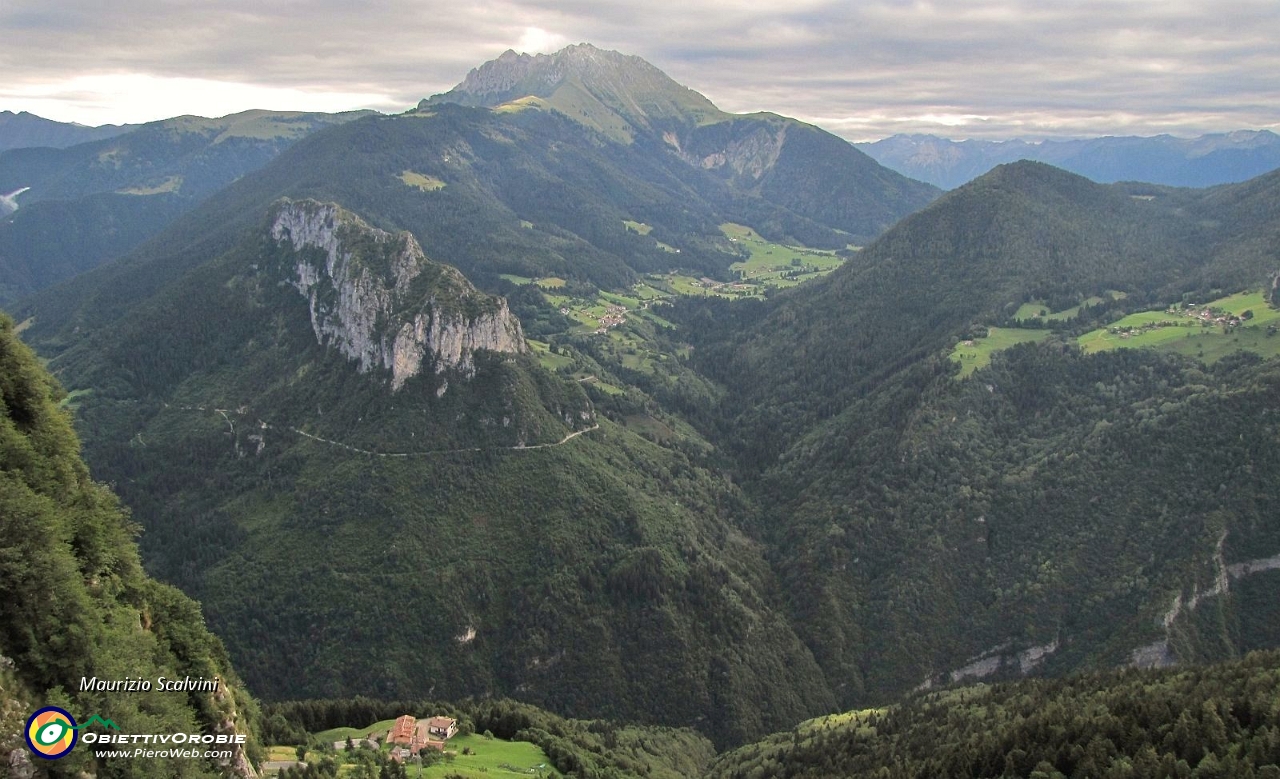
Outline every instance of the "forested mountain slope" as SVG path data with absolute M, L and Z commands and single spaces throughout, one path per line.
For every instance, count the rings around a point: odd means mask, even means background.
M 1269 283 L 1280 260 L 1273 245 L 1251 240 L 1277 224 L 1273 177 L 1206 192 L 1102 186 L 1033 162 L 1000 168 L 907 219 L 826 279 L 747 308 L 689 306 L 680 318 L 697 346 L 695 362 L 729 388 L 716 428 L 761 512 L 757 530 L 790 598 L 795 624 L 846 703 L 882 702 L 924 683 L 1003 673 L 1063 672 L 1080 667 L 1229 657 L 1246 648 L 1274 646 L 1273 611 L 1260 606 L 1278 584 L 1269 562 L 1280 554 L 1280 531 L 1270 504 L 1280 466 L 1274 417 L 1280 384 L 1275 362 L 1244 354 L 1208 367 L 1194 360 L 1134 350 L 1083 356 L 1064 323 L 1059 337 L 996 354 L 991 366 L 957 382 L 950 347 L 1008 319 L 1028 299 L 1076 301 L 1111 290 L 1129 295 L 1082 315 L 1104 318 L 1120 304 L 1133 309 Z
M 198 605 L 174 588 L 151 579 L 142 570 L 134 540 L 137 529 L 110 489 L 92 480 L 81 458 L 69 415 L 59 404 L 66 396 L 17 336 L 11 320 L 0 316 L 0 592 L 0 754 L 5 768 L 21 773 L 32 762 L 22 738 L 27 716 L 43 705 L 63 706 L 82 722 L 94 713 L 134 733 L 249 733 L 257 710 L 231 667 L 222 644 L 206 630 Z M 109 769 L 130 776 L 200 776 L 251 775 L 245 751 L 239 749 L 234 761 L 221 766 L 187 759 L 167 763 L 139 758 L 113 760 Z M 118 693 L 82 689 L 82 679 L 119 680 L 129 677 L 153 682 L 159 677 L 221 679 L 218 693 L 161 691 Z M 90 746 L 81 744 L 67 756 L 43 766 L 50 776 L 78 776 L 103 770 Z
M 515 110 L 531 107 L 558 112 L 623 144 L 661 144 L 690 164 L 708 171 L 730 186 L 738 221 L 749 223 L 771 238 L 842 248 L 843 244 L 796 216 L 841 230 L 849 241 L 861 245 L 936 196 L 936 190 L 885 168 L 841 139 L 815 127 L 773 114 L 732 115 L 719 110 L 706 97 L 677 83 L 646 61 L 580 43 L 549 55 L 518 55 L 510 51 L 476 69 L 452 91 L 424 100 L 421 107 L 449 103 Z M 765 203 L 784 206 L 786 210 L 766 209 Z
M 1277 363 L 1249 353 L 1202 360 L 1134 349 L 1086 355 L 1075 337 L 1128 313 L 1274 285 L 1279 175 L 1199 192 L 1143 184 L 1101 185 L 1037 162 L 1006 165 L 904 218 L 860 252 L 848 246 L 934 194 L 875 167 L 832 136 L 778 116 L 726 116 L 655 70 L 616 54 L 578 46 L 549 58 L 504 57 L 404 116 L 366 118 L 316 132 L 208 200 L 130 255 L 28 300 L 18 314 L 73 395 L 90 463 L 116 485 L 145 528 L 143 552 L 153 573 L 200 598 L 246 679 L 265 697 L 513 695 L 564 714 L 694 726 L 727 746 L 836 707 L 885 703 L 918 687 L 981 678 L 1226 658 L 1280 643 L 1274 624 L 1280 536 L 1272 506 L 1280 485 Z M 570 296 L 629 291 L 642 273 L 690 272 L 703 294 L 645 314 L 647 331 L 589 330 L 530 345 L 521 334 L 564 314 Z M 767 253 L 766 238 L 827 250 L 828 278 L 759 300 L 732 303 L 707 294 L 745 253 L 734 236 Z M 1003 350 L 965 379 L 949 356 L 955 346 L 1035 319 L 1038 343 Z
M 391 696 L 513 694 L 563 712 L 696 726 L 723 743 L 736 743 L 834 705 L 817 666 L 773 605 L 775 586 L 758 548 L 732 524 L 743 504 L 734 486 L 677 449 L 657 445 L 598 415 L 583 385 L 538 368 L 503 300 L 479 293 L 456 271 L 428 260 L 410 234 L 380 232 L 343 208 L 310 200 L 274 204 L 231 251 L 189 272 L 150 300 L 61 354 L 52 364 L 78 391 L 79 417 L 99 478 L 113 479 L 145 528 L 144 551 L 152 572 L 199 598 L 248 682 L 264 697 L 363 695 Z
M 1280 658 L 1272 651 L 1214 667 L 1168 672 L 1096 673 L 1063 680 L 1035 681 L 964 688 L 953 692 L 918 696 L 888 709 L 856 712 L 818 719 L 722 757 L 708 775 L 717 779 L 748 777 L 957 777 L 1021 776 L 1044 779 L 1084 776 L 1280 778 L 1280 713 L 1275 705 L 1280 688 Z
M 720 329 L 703 315 L 693 334 L 707 333 L 702 365 L 732 389 L 736 433 L 766 447 L 759 456 L 766 464 L 811 424 L 835 413 L 891 375 L 951 345 L 970 325 L 1003 320 L 1029 298 L 1080 300 L 1114 289 L 1130 296 L 1129 306 L 1260 284 L 1280 265 L 1280 250 L 1265 240 L 1280 224 L 1279 172 L 1240 185 L 1199 191 L 1136 185 L 1100 185 L 1042 163 L 1020 162 L 1001 167 L 910 216 L 822 282 L 780 295 L 766 306 L 726 310 Z

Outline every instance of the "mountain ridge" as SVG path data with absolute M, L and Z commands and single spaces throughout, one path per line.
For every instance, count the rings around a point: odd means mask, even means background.
M 469 378 L 475 374 L 473 355 L 477 349 L 514 354 L 528 352 L 518 320 L 511 315 L 505 301 L 482 298 L 457 270 L 429 262 L 410 233 L 394 235 L 376 229 L 336 205 L 307 201 L 281 203 L 272 211 L 270 234 L 278 243 L 290 243 L 299 256 L 291 284 L 308 300 L 312 326 L 318 340 L 335 344 L 342 353 L 359 361 L 361 373 L 376 367 L 391 370 L 391 389 L 398 392 L 406 381 L 419 373 L 428 355 L 437 374 L 451 370 Z M 306 249 L 318 249 L 324 257 L 320 263 L 306 260 Z M 447 391 L 447 383 L 437 391 Z
M 228 184 L 270 161 L 300 138 L 320 128 L 364 116 L 370 112 L 330 114 L 252 110 L 213 119 L 187 115 L 136 126 L 119 135 L 62 149 L 42 148 L 18 149 L 0 153 L 0 191 L 23 190 L 14 212 L 0 218 L 0 305 L 7 304 L 130 252 Z
M 0 112 L 0 152 L 17 148 L 45 147 L 60 148 L 103 139 L 128 132 L 140 125 L 106 125 L 91 127 L 75 123 L 68 123 L 47 119 L 25 111 L 14 112 L 6 110 Z
M 1241 182 L 1280 167 L 1280 136 L 1266 129 L 1205 134 L 1191 139 L 1165 135 L 1147 137 L 1121 136 L 1030 142 L 1019 139 L 999 141 L 975 140 L 955 141 L 928 134 L 895 135 L 878 141 L 854 144 L 880 162 L 906 175 L 951 190 L 999 165 L 1019 159 L 1046 162 L 1101 182 L 1138 181 L 1162 185 L 1200 187 Z

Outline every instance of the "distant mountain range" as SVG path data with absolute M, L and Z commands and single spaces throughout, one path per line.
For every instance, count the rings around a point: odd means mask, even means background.
M 1174 186 L 1203 187 L 1243 181 L 1280 167 L 1280 135 L 1267 131 L 1241 131 L 1184 139 L 1166 135 L 1150 137 L 1103 137 L 1079 140 L 1030 142 L 1022 140 L 993 141 L 975 140 L 955 141 L 931 135 L 896 135 L 876 142 L 855 144 L 882 164 L 910 177 L 950 190 L 1002 164 L 1023 159 L 1046 162 L 1099 182 L 1138 181 Z
M 18 148 L 40 147 L 63 148 L 79 144 L 113 137 L 130 131 L 140 125 L 106 125 L 94 127 L 54 121 L 24 111 L 16 113 L 7 111 L 0 111 L 0 151 Z
M 124 128 L 103 139 L 60 148 L 43 145 L 0 152 L 0 305 L 128 252 L 214 192 L 263 165 L 299 139 L 320 128 L 357 118 L 373 112 L 334 114 L 254 111 L 214 119 L 186 116 Z

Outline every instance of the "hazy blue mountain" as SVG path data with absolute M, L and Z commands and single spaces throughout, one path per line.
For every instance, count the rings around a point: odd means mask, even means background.
M 139 125 L 106 125 L 90 127 L 74 123 L 57 122 L 24 111 L 16 113 L 7 111 L 0 111 L 0 151 L 18 148 L 39 147 L 61 148 L 113 137 L 130 131 Z
M 954 188 L 1001 164 L 1022 159 L 1046 162 L 1099 182 L 1138 181 L 1175 186 L 1202 187 L 1243 181 L 1280 167 L 1280 136 L 1268 130 L 1210 134 L 1188 139 L 1165 135 L 1150 137 L 1104 137 L 1078 140 L 1031 142 L 1021 140 L 995 141 L 974 140 L 954 141 L 931 135 L 897 135 L 875 142 L 856 145 L 885 166 L 909 176 L 948 189 Z

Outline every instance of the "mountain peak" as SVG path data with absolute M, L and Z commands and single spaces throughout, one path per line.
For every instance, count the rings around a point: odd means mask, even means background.
M 550 54 L 515 53 L 512 49 L 470 71 L 464 80 L 447 93 L 435 95 L 421 102 L 419 108 L 445 103 L 491 108 L 506 105 L 521 108 L 533 106 L 554 109 L 619 141 L 629 142 L 637 131 L 664 129 L 670 126 L 696 124 L 725 115 L 704 96 L 676 82 L 656 67 L 640 57 L 579 43 Z

